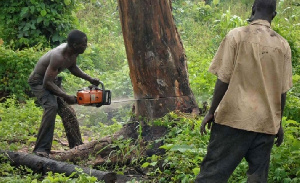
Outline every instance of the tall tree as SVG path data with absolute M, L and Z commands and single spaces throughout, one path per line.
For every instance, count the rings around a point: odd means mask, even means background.
M 172 15 L 171 0 L 145 0 L 141 1 L 129 0 L 118 0 L 120 16 L 124 40 L 130 72 L 130 76 L 133 88 L 135 98 L 138 99 L 135 105 L 135 115 L 145 117 L 152 119 L 161 117 L 171 111 L 178 110 L 182 112 L 195 112 L 199 110 L 193 94 L 190 88 L 188 77 L 187 62 L 184 49 Z

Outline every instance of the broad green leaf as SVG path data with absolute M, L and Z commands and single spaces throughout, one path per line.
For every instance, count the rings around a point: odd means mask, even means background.
M 39 23 L 44 20 L 43 19 L 42 17 L 38 17 L 37 19 L 37 23 Z
M 294 74 L 292 78 L 293 82 L 294 83 L 295 83 L 299 81 L 300 79 L 300 75 L 295 74 L 295 76 Z
M 215 5 L 219 4 L 220 1 L 218 0 L 213 0 L 213 4 Z
M 141 167 L 144 168 L 148 167 L 150 165 L 148 164 L 150 163 L 147 162 L 143 163 Z
M 152 166 L 154 166 L 158 163 L 156 162 L 151 162 L 150 165 Z
M 20 13 L 20 16 L 23 17 L 24 17 L 25 14 L 28 13 L 29 8 L 27 7 L 23 7 Z
M 32 15 L 35 11 L 35 7 L 34 6 L 30 6 L 30 12 Z
M 175 145 L 169 150 L 172 151 L 178 151 L 183 153 L 189 150 L 193 149 L 193 147 L 188 145 Z
M 200 168 L 198 167 L 196 168 L 195 168 L 192 170 L 194 174 L 194 175 L 198 175 L 200 171 Z
M 47 14 L 46 9 L 45 11 L 44 9 L 40 12 L 43 17 Z
M 71 4 L 71 0 L 64 0 L 65 5 L 67 5 L 67 6 Z
M 169 150 L 175 145 L 173 144 L 168 144 L 158 147 L 161 149 Z
M 37 138 L 35 137 L 30 137 L 32 138 L 28 139 L 28 142 L 35 142 Z

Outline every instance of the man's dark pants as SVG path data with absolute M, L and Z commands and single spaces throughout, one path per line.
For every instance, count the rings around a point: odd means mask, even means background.
M 226 183 L 230 176 L 241 161 L 245 157 L 249 165 L 247 173 L 248 178 L 248 182 L 253 183 L 263 183 L 267 182 L 268 172 L 270 160 L 270 155 L 272 147 L 274 143 L 275 135 L 271 135 L 241 130 L 232 128 L 227 126 L 221 125 L 214 123 L 212 127 L 210 139 L 209 144 L 207 150 L 207 154 L 204 159 L 202 163 L 200 168 L 200 172 L 196 178 L 195 183 Z
M 43 107 L 44 111 L 40 128 L 37 136 L 37 140 L 35 145 L 34 152 L 45 152 L 49 154 L 51 149 L 55 124 L 55 120 L 58 108 L 57 97 L 51 93 L 47 90 L 43 88 L 43 77 L 35 73 L 33 73 L 29 78 L 28 82 L 34 95 L 37 97 L 39 104 Z

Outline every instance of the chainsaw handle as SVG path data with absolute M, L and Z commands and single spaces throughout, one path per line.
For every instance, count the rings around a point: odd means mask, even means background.
M 100 81 L 99 84 L 100 84 L 102 88 L 101 87 L 102 91 L 102 100 L 105 100 L 106 98 L 106 94 L 104 85 L 102 81 Z M 99 89 L 98 86 L 94 85 L 93 85 L 89 86 L 90 90 L 94 89 L 92 88 Z M 100 107 L 103 105 L 101 104 L 97 104 L 96 107 Z
M 91 85 L 87 87 L 91 90 L 94 89 L 98 89 L 98 86 L 96 85 Z M 99 83 L 101 86 L 101 88 L 104 92 L 105 90 L 105 89 L 104 85 L 102 81 L 100 81 Z
M 99 82 L 99 83 L 101 86 L 103 91 L 105 91 L 105 89 L 104 85 L 102 81 Z

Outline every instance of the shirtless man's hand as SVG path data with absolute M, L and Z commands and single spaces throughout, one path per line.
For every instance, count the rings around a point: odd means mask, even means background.
M 69 95 L 65 97 L 64 100 L 70 105 L 77 104 L 77 101 L 76 96 Z

